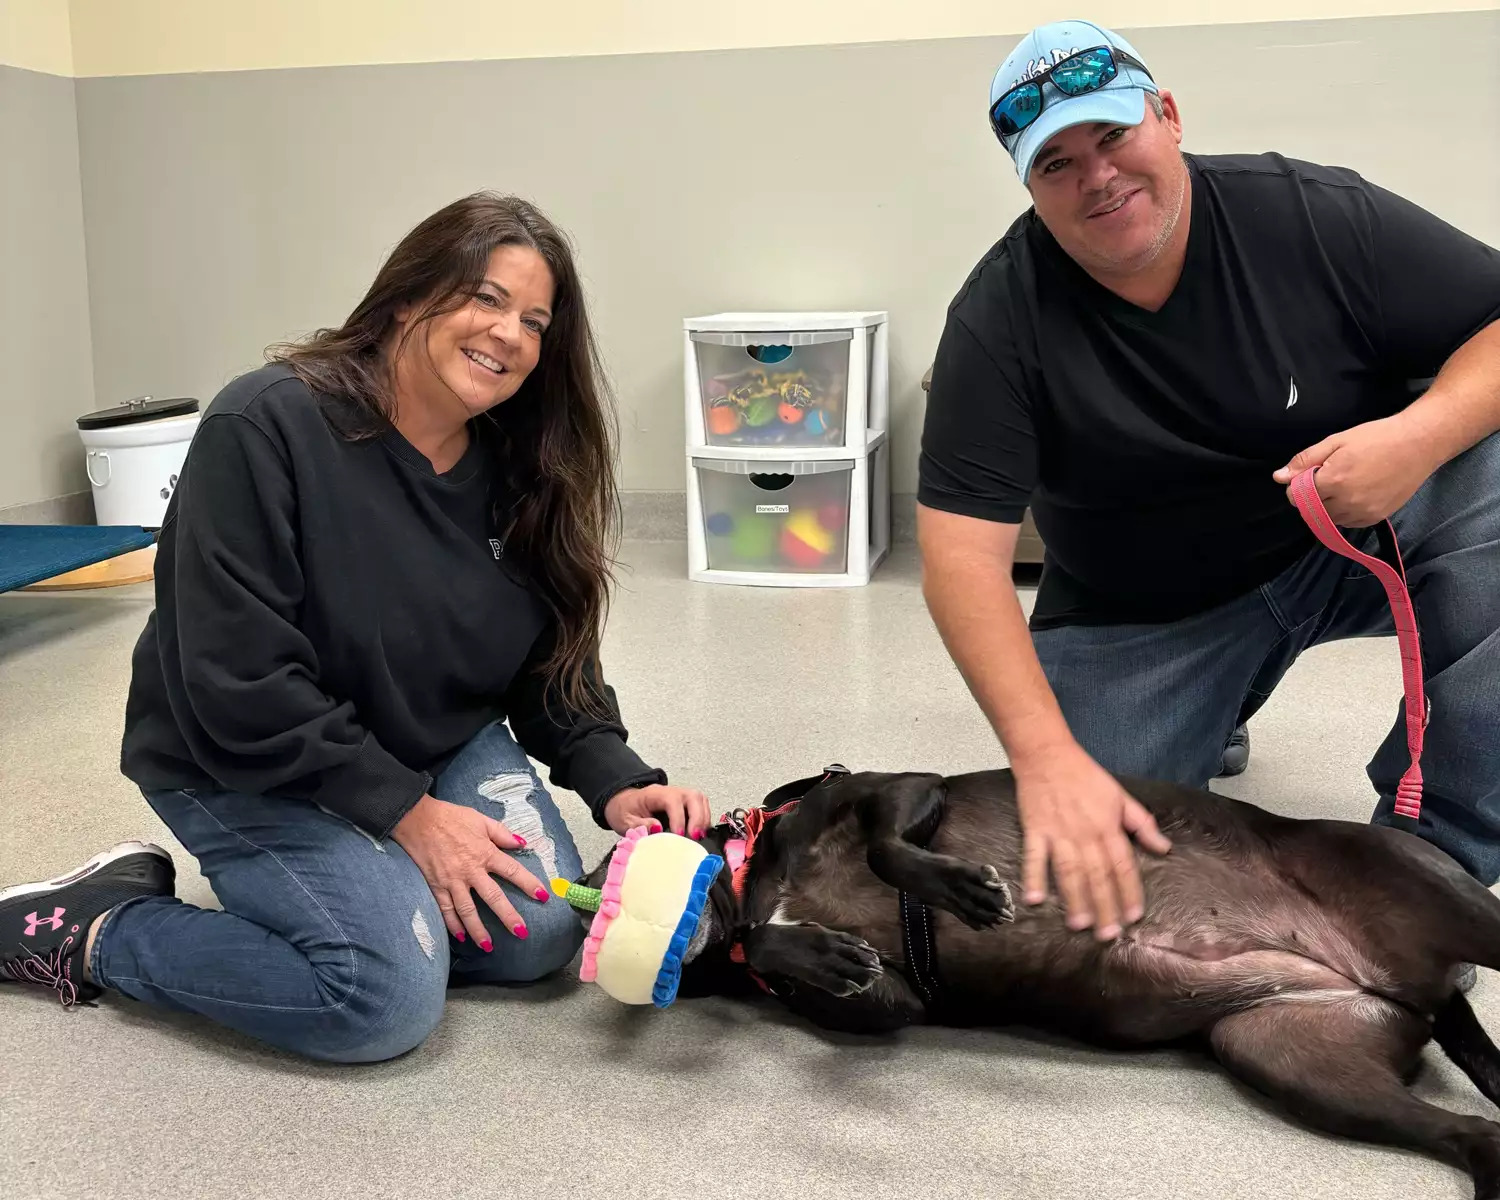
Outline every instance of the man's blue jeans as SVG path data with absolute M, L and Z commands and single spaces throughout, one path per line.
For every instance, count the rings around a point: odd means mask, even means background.
M 393 840 L 379 841 L 310 803 L 224 792 L 168 791 L 147 796 L 152 807 L 199 862 L 224 911 L 200 909 L 169 897 L 135 900 L 114 910 L 96 937 L 89 966 L 96 982 L 149 1004 L 197 1014 L 281 1048 L 319 1059 L 344 1062 L 377 1061 L 398 1055 L 420 1044 L 439 1022 L 449 982 L 525 983 L 566 966 L 581 945 L 585 931 L 571 907 L 556 897 L 543 904 L 504 882 L 503 889 L 529 928 L 528 940 L 513 938 L 482 902 L 478 906 L 493 941 L 493 952 L 451 939 L 419 867 Z M 515 857 L 545 884 L 552 875 L 573 879 L 582 873 L 579 855 L 559 812 L 503 723 L 483 730 L 442 769 L 431 791 L 436 798 L 482 810 L 528 840 Z
M 1107 770 L 1205 787 L 1217 773 L 1230 731 L 1259 708 L 1303 649 L 1350 637 L 1395 636 L 1386 594 L 1372 573 L 1320 545 L 1270 583 L 1210 612 L 1170 624 L 1096 627 L 1073 626 L 1036 632 L 1033 643 L 1069 726 L 1083 747 Z M 1414 831 L 1445 850 L 1487 887 L 1500 880 L 1500 438 L 1498 433 L 1446 464 L 1392 517 L 1416 611 L 1431 715 L 1422 750 L 1423 804 L 1419 825 L 1393 814 L 1395 788 L 1409 761 L 1399 668 L 1382 681 L 1350 677 L 1341 684 L 1351 692 L 1392 688 L 1393 724 L 1366 770 L 1378 796 L 1372 820 Z M 1359 549 L 1378 554 L 1373 529 L 1360 540 L 1345 532 Z M 1336 691 L 1326 696 L 1329 712 L 1337 712 L 1341 699 Z

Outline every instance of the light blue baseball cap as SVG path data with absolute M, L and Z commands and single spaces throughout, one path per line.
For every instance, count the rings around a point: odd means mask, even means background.
M 1002 141 L 1013 160 L 1022 183 L 1026 184 L 1036 154 L 1060 131 L 1075 125 L 1102 122 L 1123 125 L 1139 125 L 1145 116 L 1145 91 L 1159 91 L 1147 72 L 1117 60 L 1118 74 L 1104 88 L 1071 97 L 1058 90 L 1049 79 L 1042 84 L 1043 106 L 1040 115 L 1018 135 Z M 1140 54 L 1121 36 L 1084 20 L 1065 20 L 1040 26 L 1024 37 L 996 71 L 990 87 L 990 110 L 1003 94 L 1075 53 L 1101 46 L 1115 48 L 1143 63 Z

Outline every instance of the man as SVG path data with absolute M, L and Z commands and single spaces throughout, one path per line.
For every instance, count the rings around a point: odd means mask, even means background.
M 1204 785 L 1219 772 L 1226 743 L 1304 649 L 1333 639 L 1393 633 L 1387 598 L 1376 577 L 1319 545 L 1287 496 L 1292 476 L 1311 466 L 1326 509 L 1357 547 L 1378 554 L 1380 522 L 1392 518 L 1418 615 L 1431 713 L 1422 760 L 1425 788 L 1420 824 L 1393 814 L 1394 789 L 1409 760 L 1402 707 L 1367 771 L 1380 797 L 1372 819 L 1410 829 L 1442 847 L 1487 886 L 1500 879 L 1500 435 L 1500 253 L 1352 172 L 1268 155 L 1185 156 L 1179 107 L 1123 38 L 1080 20 L 1035 29 L 997 71 L 991 87 L 991 122 L 1034 202 L 974 270 L 951 306 L 932 373 L 921 455 L 918 522 L 927 604 L 949 651 L 1011 758 L 1025 835 L 1024 891 L 1030 904 L 1045 897 L 1049 867 L 1073 926 L 1108 941 L 1142 914 L 1143 898 L 1131 838 L 1154 854 L 1170 848 L 1148 814 L 1115 783 L 1112 772 Z M 1019 524 L 1029 504 L 1048 553 L 1029 628 L 1010 577 Z

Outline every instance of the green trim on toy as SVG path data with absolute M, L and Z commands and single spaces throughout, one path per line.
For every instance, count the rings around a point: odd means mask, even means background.
M 551 883 L 553 892 L 559 897 L 565 899 L 573 908 L 588 912 L 597 912 L 602 901 L 601 890 L 573 883 L 561 878 L 552 878 Z

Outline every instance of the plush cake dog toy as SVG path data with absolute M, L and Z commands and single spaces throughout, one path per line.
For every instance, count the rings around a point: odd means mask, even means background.
M 665 1008 L 676 999 L 684 956 L 701 917 L 710 887 L 725 861 L 690 839 L 666 832 L 651 833 L 639 826 L 624 836 L 614 851 L 603 887 L 595 889 L 553 878 L 553 891 L 577 910 L 596 913 L 584 944 L 580 980 L 597 983 L 607 994 L 624 1003 Z

